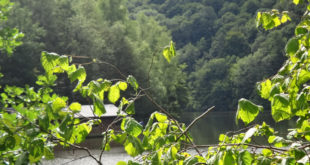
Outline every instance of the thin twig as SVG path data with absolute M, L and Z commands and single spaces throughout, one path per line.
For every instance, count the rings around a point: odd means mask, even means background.
M 255 126 L 257 124 L 253 124 L 251 125 L 250 125 L 244 128 L 240 129 L 236 131 L 230 131 L 226 132 L 226 135 L 231 135 L 232 133 L 232 135 L 240 133 L 251 128 Z
M 99 157 L 99 161 L 101 162 L 102 156 L 105 150 L 106 145 L 108 142 L 108 132 L 111 127 L 115 124 L 122 120 L 124 118 L 122 117 L 117 117 L 119 118 L 115 118 L 112 122 L 113 123 L 110 123 L 106 129 L 105 134 L 105 141 L 103 145 L 102 150 Z
M 149 68 L 146 82 L 148 82 L 149 87 L 150 85 L 150 81 L 149 83 L 150 78 L 150 74 L 154 61 L 155 56 L 157 52 L 155 51 L 152 56 L 152 60 Z
M 177 140 L 186 133 L 187 133 L 192 126 L 199 120 L 207 114 L 216 107 L 214 106 L 212 106 L 212 107 L 208 109 L 203 113 L 192 121 L 183 132 L 177 139 Z

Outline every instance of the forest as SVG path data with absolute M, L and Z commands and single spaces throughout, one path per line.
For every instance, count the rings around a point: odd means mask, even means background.
M 2 25 L 8 27 L 15 27 L 26 35 L 22 40 L 23 44 L 15 49 L 14 56 L 3 56 L 0 60 L 1 72 L 6 76 L 0 80 L 0 86 L 5 84 L 20 86 L 27 84 L 32 86 L 36 85 L 36 76 L 43 72 L 40 63 L 40 51 L 51 51 L 61 54 L 75 56 L 81 58 L 73 58 L 74 63 L 85 64 L 86 69 L 89 74 L 88 81 L 102 76 L 109 79 L 117 79 L 121 76 L 116 70 L 107 65 L 94 62 L 100 60 L 114 65 L 123 73 L 127 75 L 134 75 L 144 88 L 148 88 L 155 100 L 172 112 L 189 111 L 203 111 L 207 107 L 215 105 L 218 111 L 235 111 L 238 99 L 243 97 L 261 101 L 256 93 L 256 82 L 269 77 L 277 71 L 285 60 L 283 49 L 288 39 L 293 35 L 295 23 L 285 24 L 272 31 L 256 28 L 254 18 L 257 11 L 275 8 L 289 11 L 292 18 L 297 18 L 303 13 L 288 3 L 274 0 L 253 0 L 229 1 L 207 0 L 183 1 L 171 0 L 164 1 L 140 0 L 92 0 L 88 1 L 78 0 L 35 0 L 14 0 L 14 5 L 7 22 Z M 177 56 L 169 65 L 161 55 L 161 51 L 171 40 L 176 44 Z M 72 99 L 79 99 L 80 96 L 72 93 L 73 85 L 64 80 L 59 82 L 55 88 L 57 92 L 68 96 Z M 142 97 L 136 104 L 138 116 L 147 116 L 156 108 Z M 88 104 L 86 100 L 81 99 L 82 103 Z M 291 19 L 297 22 L 299 19 Z
M 128 162 L 120 161 L 116 165 L 129 165 L 152 164 L 156 165 L 233 164 L 254 164 L 309 165 L 310 159 L 310 104 L 310 61 L 308 56 L 310 48 L 310 6 L 307 0 L 278 1 L 274 0 L 178 0 L 10 0 L 0 0 L 0 164 L 37 164 L 50 159 L 54 159 L 54 150 L 56 146 L 84 151 L 87 156 L 100 165 L 104 162 L 103 153 L 109 151 L 114 143 L 122 145 L 127 154 L 134 158 Z M 192 126 L 212 110 L 236 112 L 236 125 L 241 120 L 244 128 L 227 132 L 220 135 L 217 144 L 196 145 L 189 132 Z M 102 141 L 98 148 L 100 155 L 93 154 L 90 149 L 82 145 L 94 127 L 103 127 L 101 116 L 106 113 L 105 103 L 114 104 L 118 109 L 116 117 L 100 135 Z M 293 121 L 295 125 L 284 133 L 280 133 L 265 122 L 257 124 L 252 123 L 263 110 L 268 111 L 275 122 Z M 179 122 L 178 115 L 183 112 L 201 112 L 189 125 Z M 82 106 L 91 104 L 94 118 L 77 118 Z M 117 123 L 119 128 L 113 128 Z

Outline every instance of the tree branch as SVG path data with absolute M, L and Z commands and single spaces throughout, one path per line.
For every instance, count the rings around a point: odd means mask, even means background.
M 187 133 L 192 126 L 199 120 L 207 114 L 216 107 L 214 106 L 212 106 L 212 107 L 208 109 L 203 113 L 192 121 L 187 127 L 181 135 L 179 135 L 179 138 L 178 136 L 177 140 L 186 133 Z

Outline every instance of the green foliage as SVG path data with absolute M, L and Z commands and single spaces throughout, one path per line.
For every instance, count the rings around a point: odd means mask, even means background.
M 286 11 L 285 11 L 280 14 L 278 10 L 272 10 L 268 12 L 259 12 L 258 11 L 256 20 L 257 24 L 257 28 L 258 27 L 262 25 L 262 26 L 264 29 L 269 30 L 279 26 L 284 23 L 292 19 L 288 16 L 288 12 Z
M 101 150 L 110 150 L 110 144 L 113 140 L 123 145 L 126 152 L 131 156 L 135 157 L 140 156 L 139 162 L 130 161 L 126 162 L 122 161 L 117 164 L 183 164 L 187 165 L 196 164 L 213 164 L 217 165 L 230 164 L 309 164 L 310 119 L 309 112 L 309 66 L 308 51 L 310 47 L 307 33 L 309 18 L 304 16 L 296 29 L 296 36 L 288 42 L 285 50 L 289 58 L 277 74 L 257 85 L 261 97 L 271 102 L 271 114 L 276 122 L 297 118 L 296 127 L 290 129 L 286 137 L 282 137 L 268 125 L 264 122 L 247 128 L 245 133 L 239 133 L 243 131 L 229 132 L 219 137 L 219 144 L 208 147 L 206 154 L 202 155 L 197 147 L 193 144 L 193 140 L 187 132 L 189 128 L 173 119 L 170 114 L 160 107 L 163 112 L 153 112 L 144 128 L 137 120 L 129 116 L 135 113 L 134 101 L 140 96 L 139 92 L 144 91 L 133 76 L 124 76 L 121 80 L 111 81 L 102 79 L 92 80 L 87 83 L 86 70 L 82 65 L 77 66 L 72 64 L 68 56 L 61 56 L 55 53 L 42 52 L 41 59 L 45 74 L 38 76 L 37 82 L 38 90 L 28 86 L 24 88 L 6 85 L 0 95 L 0 164 L 31 164 L 38 163 L 43 159 L 53 159 L 53 147 L 57 145 L 86 149 L 76 145 L 83 142 L 94 126 L 101 121 L 92 118 L 83 123 L 75 116 L 81 109 L 81 104 L 70 100 L 54 91 L 53 87 L 58 83 L 60 79 L 65 77 L 73 83 L 78 83 L 72 91 L 80 93 L 82 97 L 93 101 L 93 114 L 98 118 L 106 112 L 104 107 L 105 93 L 112 104 L 119 104 L 119 112 L 116 120 L 122 120 L 120 132 L 110 128 L 102 133 L 103 137 Z M 253 56 L 243 57 L 239 59 L 234 56 L 210 60 L 206 59 L 199 64 L 204 69 L 198 69 L 203 75 L 207 73 L 217 79 L 217 81 L 207 81 L 203 87 L 208 87 L 209 84 L 218 88 L 210 90 L 216 92 L 227 84 L 219 83 L 224 75 L 236 73 L 243 62 L 262 56 L 254 54 Z M 103 18 L 112 16 L 108 24 L 117 29 L 120 21 L 127 21 L 126 12 L 122 7 L 122 0 L 101 2 L 101 7 L 107 10 L 103 12 Z M 263 108 L 246 99 L 240 99 L 238 105 L 236 119 L 241 119 L 246 125 L 253 122 Z M 289 18 L 274 17 L 275 11 L 271 11 L 270 17 L 260 12 L 262 19 L 256 20 L 266 29 L 270 29 L 280 25 L 282 18 L 286 22 Z M 177 66 L 171 63 L 172 69 L 164 75 L 154 77 L 159 79 L 174 74 L 168 81 L 177 82 L 183 80 L 175 78 L 183 74 L 173 69 Z M 172 41 L 169 50 L 165 49 L 163 54 L 169 64 L 175 53 Z M 122 92 L 127 91 L 128 83 L 134 91 L 134 98 L 121 97 Z M 257 137 L 263 137 L 267 139 L 268 145 L 262 145 L 250 142 Z M 187 153 L 188 146 L 194 147 L 198 153 L 191 154 Z M 227 58 L 231 61 L 225 65 L 224 71 L 216 68 L 224 63 Z M 199 79 L 200 74 L 195 75 L 197 85 L 203 84 L 203 80 Z M 237 60 L 238 64 L 231 69 L 230 64 Z M 151 84 L 165 82 L 152 79 Z M 102 158 L 98 159 L 90 154 L 99 165 Z M 114 10 L 119 11 L 119 15 L 112 17 Z M 226 33 L 232 36 L 238 36 L 237 33 Z M 227 41 L 236 38 L 228 36 Z M 301 1 L 292 1 L 297 5 Z M 166 92 L 170 93 L 169 88 L 165 88 Z M 178 90 L 171 90 L 177 95 Z M 7 1 L 0 1 L 7 5 Z M 155 70 L 161 70 L 161 66 Z M 166 83 L 174 87 L 172 83 Z M 160 58 L 155 59 L 158 63 Z M 250 2 L 247 7 L 251 7 Z M 174 77 L 177 81 L 172 81 Z M 162 4 L 172 2 L 168 1 Z M 120 113 L 122 111 L 129 113 Z M 206 64 L 202 63 L 207 60 Z
M 250 101 L 245 99 L 240 99 L 238 105 L 237 115 L 236 116 L 236 120 L 241 119 L 246 125 L 252 122 L 263 109 L 263 107 L 261 106 L 256 105 Z

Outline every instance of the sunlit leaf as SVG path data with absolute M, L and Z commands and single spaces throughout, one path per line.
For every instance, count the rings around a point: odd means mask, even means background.
M 52 106 L 53 110 L 57 112 L 57 111 L 61 110 L 61 109 L 66 107 L 66 103 L 62 98 L 58 97 L 53 101 Z
M 259 113 L 259 112 L 263 110 L 263 107 L 255 104 L 250 101 L 243 98 L 239 100 L 237 113 L 236 118 L 237 120 L 240 119 L 247 125 L 248 124 L 254 120 Z
M 110 89 L 108 94 L 108 98 L 110 102 L 115 103 L 120 97 L 120 90 L 118 86 L 119 85 L 113 85 Z
M 75 112 L 79 112 L 81 109 L 81 104 L 77 102 L 73 102 L 75 103 L 71 103 L 69 107 L 70 109 L 71 110 Z
M 125 91 L 127 88 L 127 83 L 125 82 L 119 82 L 118 86 L 120 90 Z
M 135 137 L 139 136 L 142 132 L 143 127 L 142 126 L 141 124 L 140 124 L 135 120 L 131 118 L 127 118 L 125 122 L 124 129 L 126 132 L 134 137 Z
M 170 62 L 173 57 L 175 57 L 175 50 L 173 42 L 171 40 L 170 45 L 170 46 L 165 47 L 163 50 L 163 55 L 168 62 L 170 63 Z
M 254 160 L 251 153 L 249 151 L 245 150 L 241 152 L 240 152 L 238 156 L 238 165 L 252 165 L 253 160 Z
M 271 89 L 272 87 L 271 81 L 268 79 L 266 81 L 262 82 L 258 85 L 258 89 L 262 98 L 267 99 L 269 98 Z
M 119 161 L 116 165 L 127 165 L 127 163 L 123 161 Z
M 289 119 L 291 114 L 291 108 L 289 104 L 289 99 L 288 95 L 284 94 L 277 94 L 274 97 L 273 101 L 272 99 L 272 115 L 273 119 L 277 122 L 281 121 L 285 119 Z
M 128 137 L 125 143 L 125 149 L 126 151 L 129 155 L 134 157 L 138 155 L 143 152 L 143 148 L 139 139 L 135 137 L 129 136 Z
M 93 97 L 94 113 L 95 115 L 100 116 L 105 113 L 106 113 L 106 110 L 104 105 L 103 100 L 101 100 L 98 96 L 94 94 Z
M 300 3 L 300 0 L 293 0 L 293 2 L 296 6 L 297 5 Z
M 156 117 L 157 121 L 161 122 L 165 122 L 167 120 L 167 116 L 164 114 L 157 112 L 153 113 L 155 114 L 155 119 Z

